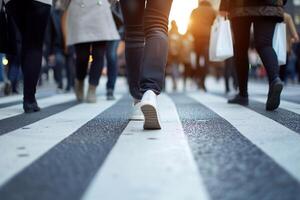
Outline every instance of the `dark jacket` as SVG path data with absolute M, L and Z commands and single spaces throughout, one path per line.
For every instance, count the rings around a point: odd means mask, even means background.
M 221 0 L 221 4 L 220 9 L 222 11 L 227 11 L 230 13 L 230 17 L 232 18 L 237 17 L 251 16 L 258 17 L 275 17 L 282 18 L 283 20 L 283 15 L 284 11 L 283 6 L 286 4 L 287 0 Z
M 206 41 L 208 42 L 210 37 L 210 33 L 211 27 L 217 15 L 217 12 L 208 1 L 202 1 L 199 5 L 199 7 L 193 10 L 193 11 L 190 18 L 189 32 L 192 34 L 195 39 L 195 40 Z

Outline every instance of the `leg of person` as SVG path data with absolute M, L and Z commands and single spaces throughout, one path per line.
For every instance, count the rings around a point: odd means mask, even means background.
M 202 70 L 203 70 L 201 78 L 202 88 L 205 92 L 207 92 L 206 85 L 205 86 L 206 77 L 209 71 L 209 63 L 210 65 L 209 58 L 209 45 L 208 43 L 204 43 L 203 46 L 203 52 L 204 62 L 204 66 Z
M 11 5 L 8 9 L 12 11 L 14 14 L 14 18 L 21 33 L 22 41 L 22 52 L 21 58 L 22 68 L 24 79 L 24 101 L 23 108 L 26 113 L 35 112 L 39 111 L 40 109 L 37 104 L 35 96 L 36 88 L 38 81 L 41 69 L 42 55 L 42 51 L 44 36 L 48 19 L 50 12 L 50 7 L 49 5 L 34 1 L 24 1 L 26 7 L 20 7 L 24 10 L 19 13 L 15 13 L 13 12 L 19 11 L 17 0 L 13 0 Z
M 136 121 L 144 120 L 144 117 L 140 109 L 140 101 L 142 97 L 140 90 L 140 78 L 141 64 L 143 59 L 145 38 L 144 33 L 144 22 L 143 20 L 145 4 L 145 0 L 120 0 L 122 10 L 124 18 L 125 30 L 125 52 L 126 60 L 127 76 L 129 85 L 130 95 L 134 98 L 133 107 L 132 113 L 129 120 L 138 120 Z
M 106 87 L 107 89 L 107 100 L 113 100 L 115 99 L 113 94 L 114 92 L 116 80 L 118 75 L 117 56 L 117 49 L 119 44 L 119 40 L 116 40 L 112 41 L 108 41 L 107 44 L 106 58 L 107 60 L 107 73 L 108 79 Z
M 233 104 L 249 105 L 248 96 L 248 77 L 249 69 L 248 52 L 250 37 L 251 19 L 247 17 L 242 17 L 240 18 L 234 18 L 232 21 L 232 25 L 235 43 L 234 52 L 235 50 L 235 69 L 237 73 L 237 76 L 239 88 L 239 94 L 234 97 L 234 98 L 229 100 L 228 103 Z
M 75 89 L 75 93 L 77 100 L 77 101 L 82 102 L 84 99 L 84 81 L 87 74 L 88 63 L 89 61 L 90 51 L 91 43 L 80 43 L 82 44 L 77 44 L 75 45 L 76 57 L 76 72 Z
M 230 59 L 227 59 L 225 62 L 224 71 L 225 87 L 225 92 L 226 94 L 230 92 L 229 79 L 230 81 Z
M 172 3 L 172 0 L 167 0 L 163 1 L 159 0 L 148 0 L 147 5 L 145 9 L 144 20 L 144 30 L 146 38 L 145 43 L 144 58 L 141 67 L 141 79 L 140 83 L 141 89 L 143 96 L 141 103 L 141 108 L 145 118 L 144 129 L 161 129 L 158 111 L 157 110 L 156 95 L 159 95 L 162 89 L 163 84 L 165 76 L 165 68 L 167 63 L 168 47 L 168 18 Z
M 56 65 L 53 67 L 57 68 L 53 70 L 57 71 L 54 73 L 56 73 L 57 83 L 58 92 L 61 92 L 63 89 L 63 71 L 65 63 L 65 58 L 63 52 L 59 52 L 57 53 L 56 54 Z
M 74 54 L 75 54 L 73 45 L 72 47 L 68 47 L 68 51 L 65 55 L 65 61 L 66 59 L 65 67 L 67 79 L 67 86 L 65 90 L 67 91 L 67 92 L 71 90 L 72 87 L 74 87 L 74 74 L 75 58 Z
M 254 21 L 254 29 L 255 45 L 258 52 L 266 69 L 268 75 L 269 83 L 269 88 L 268 99 L 266 105 L 266 110 L 270 110 L 270 111 L 274 110 L 278 108 L 280 104 L 280 96 L 283 88 L 283 84 L 279 77 L 279 66 L 277 56 L 275 51 L 273 48 L 272 44 L 274 32 L 277 21 L 271 18 L 259 18 Z
M 143 15 L 144 17 L 145 0 L 120 0 L 122 10 L 124 18 L 125 30 L 125 51 L 127 72 L 129 85 L 129 89 L 132 96 L 135 100 L 135 102 L 139 102 L 142 97 L 140 90 L 140 78 L 141 64 L 143 59 L 145 38 L 144 33 L 144 22 Z
M 106 49 L 106 42 L 104 41 L 100 41 L 102 42 L 93 42 L 92 45 L 92 53 L 93 61 L 90 68 L 89 75 L 89 85 L 87 97 L 87 102 L 90 103 L 96 103 L 97 100 L 96 95 L 96 89 L 99 84 L 100 76 L 101 76 L 104 64 L 104 57 Z

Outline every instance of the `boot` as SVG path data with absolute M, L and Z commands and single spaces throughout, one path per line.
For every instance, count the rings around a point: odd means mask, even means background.
M 114 90 L 113 92 L 113 89 L 107 89 L 107 100 L 110 101 L 115 100 L 115 98 L 113 94 Z
M 273 111 L 277 109 L 279 107 L 280 103 L 280 99 L 281 93 L 283 89 L 283 85 L 282 81 L 278 78 L 274 80 L 270 85 L 268 96 L 267 102 L 266 105 L 266 110 L 269 111 Z
M 86 100 L 88 103 L 96 103 L 97 101 L 96 93 L 96 89 L 97 87 L 93 85 L 89 85 L 88 92 Z
M 248 106 L 249 105 L 249 101 L 248 96 L 242 96 L 238 94 L 239 95 L 237 95 L 231 99 L 228 100 L 228 103 L 231 104 L 239 104 L 244 106 Z
M 75 94 L 78 102 L 82 102 L 84 99 L 84 81 L 75 80 Z

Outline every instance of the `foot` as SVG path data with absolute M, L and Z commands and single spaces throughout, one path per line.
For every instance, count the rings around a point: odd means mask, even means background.
M 248 97 L 244 96 L 242 96 L 238 94 L 239 95 L 237 95 L 233 98 L 229 100 L 228 101 L 229 104 L 237 104 L 246 106 L 249 105 L 249 101 Z
M 30 113 L 39 112 L 41 110 L 36 101 L 34 102 L 28 102 L 24 101 L 23 104 L 23 108 L 25 113 Z
M 113 94 L 113 90 L 112 89 L 108 89 L 107 92 L 107 100 L 110 101 L 115 100 L 115 98 Z
M 269 111 L 273 111 L 275 110 L 279 107 L 280 103 L 280 99 L 281 93 L 283 89 L 283 85 L 282 81 L 278 78 L 271 83 L 269 90 L 268 97 L 266 105 L 266 110 Z
M 87 97 L 86 99 L 87 103 L 95 103 L 97 102 L 96 91 L 96 86 L 92 85 L 89 85 Z
M 141 102 L 139 101 L 135 101 L 133 104 L 131 116 L 130 116 L 129 120 L 134 121 L 144 121 L 144 116 L 141 110 Z
M 75 80 L 75 92 L 76 98 L 78 102 L 82 102 L 84 99 L 84 81 Z
M 147 130 L 156 130 L 161 129 L 160 121 L 159 116 L 157 105 L 157 96 L 153 91 L 149 90 L 146 93 L 145 92 L 141 101 L 141 109 L 144 115 L 145 122 L 144 123 L 144 129 Z

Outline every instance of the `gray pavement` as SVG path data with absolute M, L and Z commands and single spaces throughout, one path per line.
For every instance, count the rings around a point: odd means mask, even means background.
M 74 200 L 78 199 L 131 200 L 240 200 L 300 200 L 300 85 L 285 86 L 281 108 L 274 112 L 266 112 L 264 103 L 268 89 L 265 84 L 252 82 L 249 87 L 251 101 L 248 107 L 226 104 L 228 95 L 224 95 L 223 82 L 207 79 L 208 93 L 198 92 L 191 83 L 185 92 L 180 83 L 178 92 L 171 91 L 168 81 L 167 93 L 162 94 L 159 98 L 163 129 L 159 131 L 142 131 L 143 122 L 132 122 L 128 120 L 131 110 L 131 100 L 124 85 L 126 80 L 120 79 L 117 84 L 116 101 L 109 102 L 104 99 L 104 85 L 99 88 L 99 100 L 97 104 L 77 104 L 72 94 L 49 95 L 49 90 L 45 95 L 40 94 L 39 101 L 43 109 L 40 113 L 26 115 L 22 113 L 19 96 L 0 98 L 0 150 L 3 154 L 0 158 L 0 200 Z

